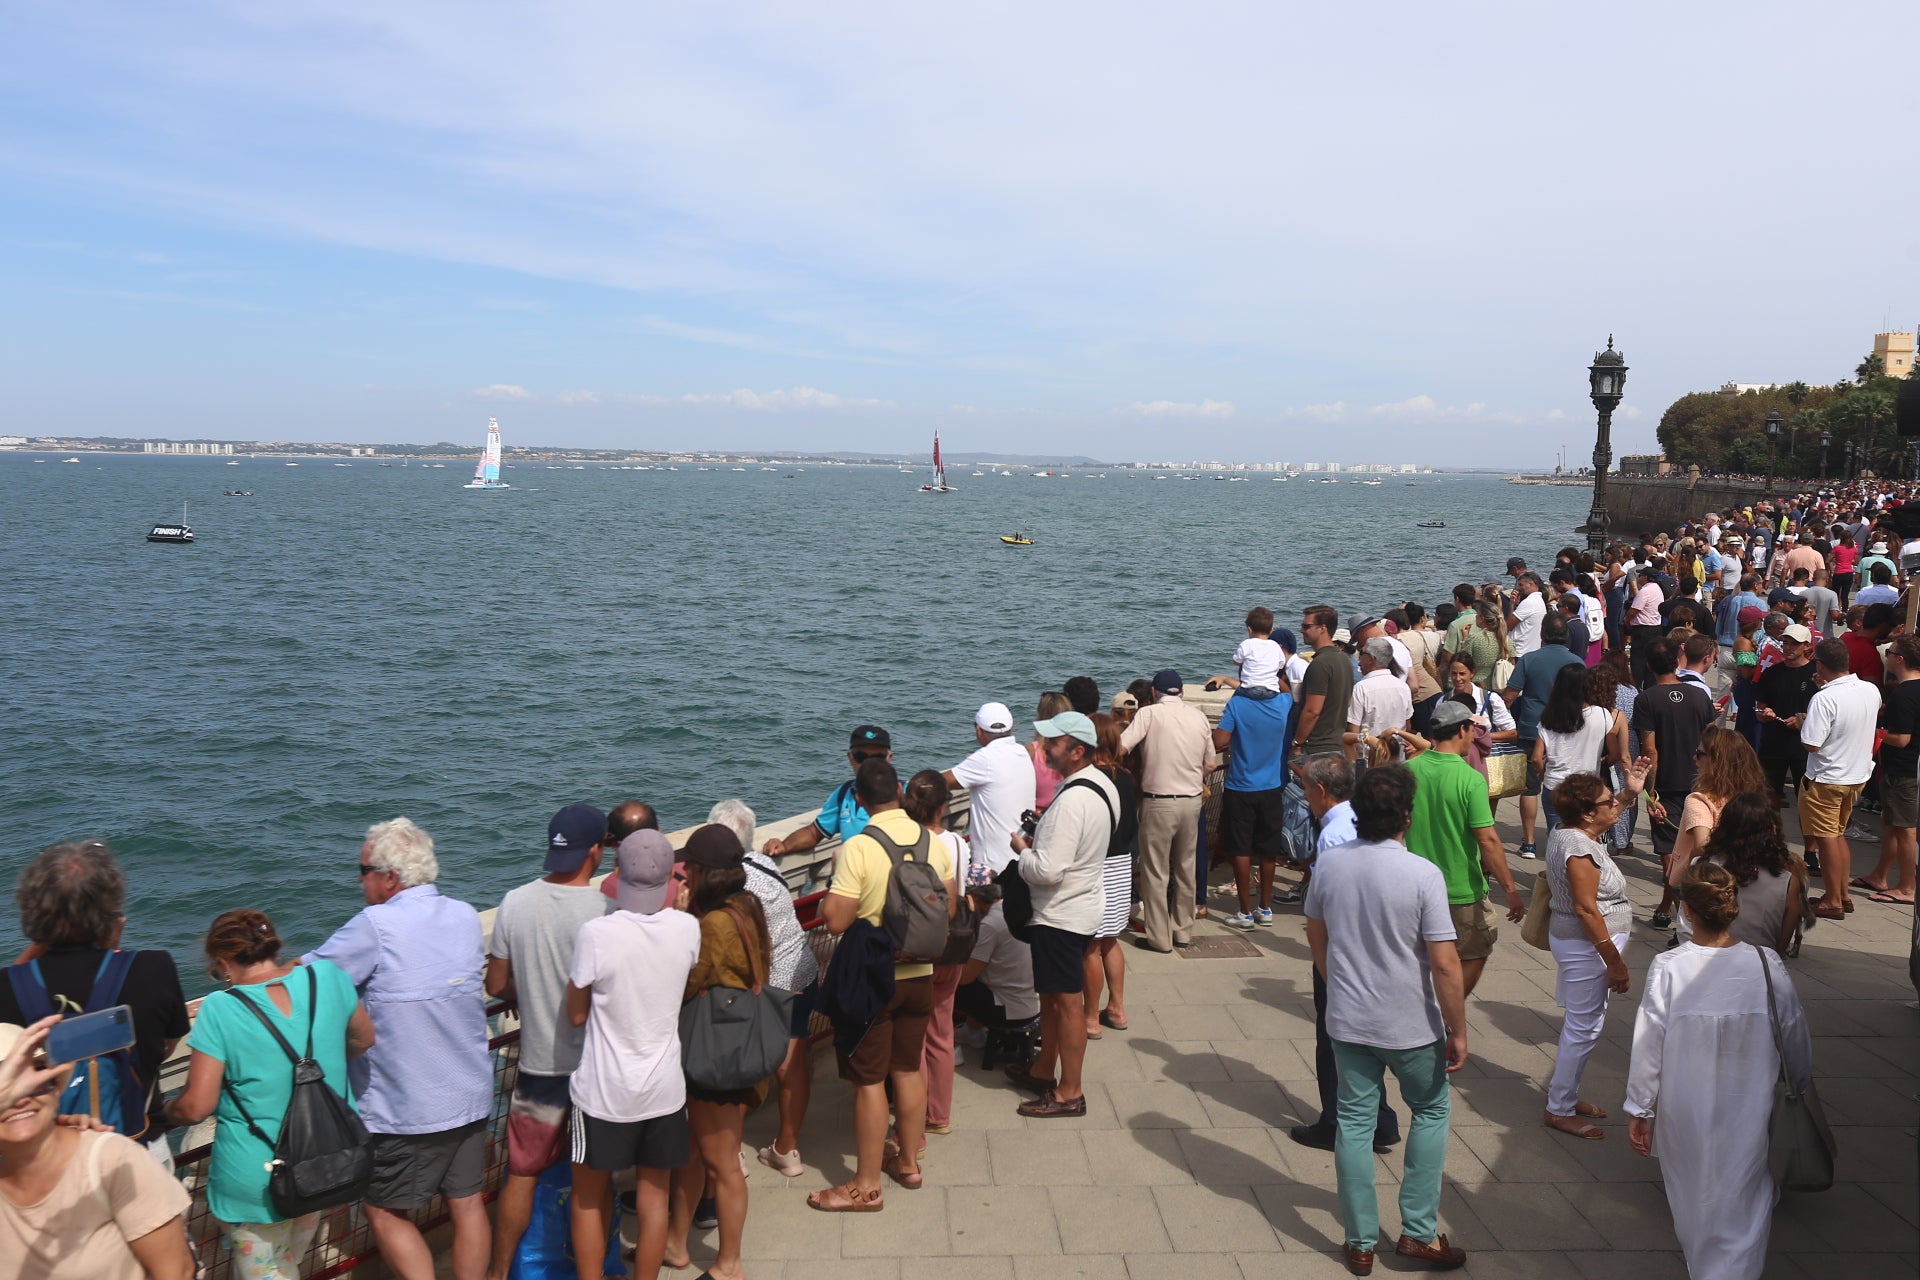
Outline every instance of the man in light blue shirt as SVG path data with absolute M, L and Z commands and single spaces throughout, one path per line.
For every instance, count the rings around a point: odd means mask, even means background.
M 408 1214 L 444 1193 L 454 1227 L 453 1257 L 486 1261 L 491 1233 L 484 1202 L 488 1128 L 495 1093 L 482 981 L 485 958 L 479 914 L 468 904 L 441 896 L 434 884 L 439 870 L 430 835 L 404 817 L 371 826 L 359 853 L 359 879 L 367 906 L 302 961 L 324 957 L 350 975 L 375 1026 L 376 1044 L 348 1067 L 360 1114 L 374 1142 L 374 1168 L 365 1203 L 368 1220 L 387 1265 L 404 1280 L 432 1280 L 435 1260 Z
M 810 824 L 784 838 L 773 838 L 763 843 L 762 852 L 771 857 L 809 851 L 827 838 L 837 838 L 843 843 L 864 831 L 870 816 L 856 797 L 853 780 L 849 778 L 834 789 Z M 870 759 L 892 760 L 890 734 L 882 727 L 862 724 L 852 731 L 847 758 L 855 774 Z

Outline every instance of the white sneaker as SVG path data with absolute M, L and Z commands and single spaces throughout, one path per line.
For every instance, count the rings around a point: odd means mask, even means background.
M 1227 927 L 1240 931 L 1251 931 L 1256 927 L 1254 919 L 1251 915 L 1236 912 L 1225 917 L 1220 922 Z
M 957 1028 L 955 1032 L 956 1045 L 978 1048 L 984 1048 L 987 1040 L 986 1028 L 964 1025 Z
M 791 1152 L 781 1153 L 776 1150 L 777 1144 L 770 1144 L 757 1150 L 759 1162 L 790 1178 L 799 1176 L 804 1171 L 805 1167 L 797 1148 Z

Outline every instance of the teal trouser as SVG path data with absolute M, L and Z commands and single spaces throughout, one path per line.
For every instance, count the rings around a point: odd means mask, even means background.
M 1338 1074 L 1337 1131 L 1335 1147 L 1339 1202 L 1348 1245 L 1373 1250 L 1380 1235 L 1373 1146 L 1385 1071 L 1392 1070 L 1411 1115 L 1404 1147 L 1404 1168 L 1400 1194 L 1401 1234 L 1428 1243 L 1438 1235 L 1438 1208 L 1449 1129 L 1450 1091 L 1445 1068 L 1445 1041 L 1399 1051 L 1333 1040 L 1333 1052 Z

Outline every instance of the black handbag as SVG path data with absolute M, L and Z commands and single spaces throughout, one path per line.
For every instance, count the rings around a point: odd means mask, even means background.
M 325 1082 L 324 1071 L 313 1057 L 313 1038 L 317 1007 L 317 980 L 311 967 L 306 967 L 309 991 L 309 1024 L 305 1056 L 298 1054 L 269 1017 L 255 1002 L 236 992 L 229 993 L 259 1020 L 291 1061 L 295 1081 L 277 1139 L 268 1138 L 225 1080 L 222 1086 L 251 1133 L 274 1152 L 268 1183 L 269 1199 L 283 1221 L 362 1199 L 373 1170 L 373 1149 L 369 1133 L 353 1108 Z
M 1769 1165 L 1776 1183 L 1784 1190 L 1808 1192 L 1829 1190 L 1834 1182 L 1837 1145 L 1811 1079 L 1803 1090 L 1796 1090 L 1789 1076 L 1784 1038 L 1775 999 L 1771 967 L 1764 949 L 1754 945 L 1766 980 L 1770 1020 L 1780 1064 L 1769 1125 Z
M 766 986 L 756 970 L 751 989 L 711 986 L 683 1004 L 679 1022 L 683 1070 L 689 1082 L 700 1089 L 718 1092 L 747 1089 L 772 1076 L 787 1056 L 794 993 Z M 725 908 L 739 933 L 751 967 L 755 955 L 739 912 L 731 906 Z

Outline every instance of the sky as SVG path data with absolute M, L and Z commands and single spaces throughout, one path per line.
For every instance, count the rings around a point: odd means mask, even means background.
M 922 451 L 936 428 L 951 451 L 1531 467 L 1586 460 L 1594 438 L 1585 367 L 1612 334 L 1631 366 L 1614 451 L 1651 451 L 1659 414 L 1677 395 L 1722 384 L 1847 377 L 1880 330 L 1920 321 L 1908 76 L 1920 19 L 1910 8 L 1848 4 L 967 4 L 719 4 L 73 0 L 0 10 L 0 433 L 367 442 L 475 441 L 497 416 L 510 446 Z

